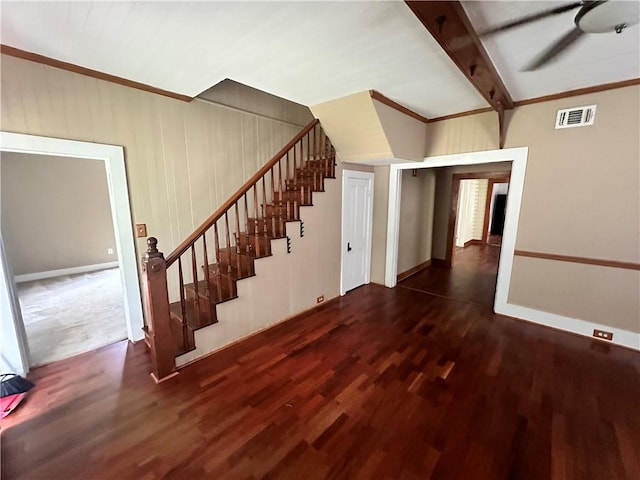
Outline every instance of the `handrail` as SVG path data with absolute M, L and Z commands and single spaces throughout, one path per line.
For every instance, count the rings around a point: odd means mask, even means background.
M 317 118 L 305 127 L 287 144 L 272 157 L 273 158 L 261 168 L 249 179 L 223 204 L 211 215 L 188 237 L 166 257 L 166 263 L 167 267 L 172 264 L 195 243 L 195 241 L 199 238 L 254 186 L 255 183 L 259 180 L 293 147 L 320 122 Z

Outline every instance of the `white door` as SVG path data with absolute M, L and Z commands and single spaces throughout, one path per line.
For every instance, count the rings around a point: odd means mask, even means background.
M 342 198 L 343 202 L 342 213 L 342 244 L 341 295 L 361 285 L 369 283 L 370 275 L 373 193 L 373 173 L 343 170 L 343 187 Z

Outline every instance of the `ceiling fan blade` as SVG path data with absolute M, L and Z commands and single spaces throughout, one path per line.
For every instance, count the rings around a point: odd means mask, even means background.
M 584 2 L 581 1 L 572 3 L 551 9 L 542 11 L 535 14 L 529 15 L 507 23 L 478 33 L 480 37 L 484 37 L 507 30 L 555 15 L 563 13 L 583 6 Z
M 579 27 L 575 27 L 549 47 L 548 49 L 541 54 L 524 68 L 523 71 L 531 71 L 539 68 L 548 63 L 566 50 L 585 34 Z

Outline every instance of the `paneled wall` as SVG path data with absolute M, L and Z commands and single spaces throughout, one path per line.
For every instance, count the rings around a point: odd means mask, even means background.
M 126 165 L 134 222 L 146 223 L 148 234 L 158 237 L 160 250 L 168 253 L 234 192 L 263 164 L 303 127 L 198 101 L 187 103 L 3 55 L 2 59 L 2 85 L 1 128 L 5 131 L 125 146 Z M 144 241 L 138 240 L 139 251 L 145 249 Z M 299 105 L 285 106 L 281 108 L 299 109 Z
M 303 127 L 199 101 L 186 103 L 2 55 L 2 129 L 6 131 L 119 145 L 125 146 L 125 156 L 134 222 L 147 224 L 148 234 L 158 237 L 160 250 L 168 253 L 235 191 Z M 301 216 L 305 221 L 305 237 L 299 238 L 299 224 L 291 223 L 292 246 L 293 254 L 287 255 L 285 240 L 275 242 L 276 255 L 256 262 L 257 277 L 237 282 L 240 298 L 220 305 L 218 324 L 198 332 L 198 350 L 179 360 L 187 361 L 315 305 L 317 296 L 323 295 L 327 301 L 339 294 L 341 199 L 341 180 L 327 180 L 325 193 L 314 193 L 314 206 L 302 208 Z M 144 248 L 144 240 L 138 240 L 139 255 Z M 170 295 L 175 300 L 178 290 L 172 289 Z M 282 108 L 301 108 L 296 104 Z
M 457 220 L 455 228 L 455 247 L 464 247 L 465 243 L 473 239 L 473 234 L 475 219 L 475 211 L 477 192 L 478 192 L 476 180 L 462 180 L 460 184 L 458 199 L 457 216 Z
M 426 142 L 426 157 L 476 151 L 491 150 L 499 148 L 498 141 L 498 117 L 496 112 L 487 112 L 479 114 L 435 122 L 427 125 Z
M 301 207 L 300 215 L 304 225 L 304 236 L 300 237 L 300 224 L 296 222 L 287 223 L 287 230 L 291 243 L 291 253 L 287 254 L 287 239 L 272 240 L 272 255 L 255 261 L 256 276 L 238 281 L 238 299 L 217 305 L 219 323 L 196 331 L 196 350 L 177 358 L 178 364 L 182 364 L 254 332 L 279 322 L 315 306 L 317 297 L 324 296 L 326 301 L 339 295 L 340 277 L 341 208 L 341 188 L 342 168 L 339 164 L 336 169 L 336 179 L 325 179 L 325 192 L 313 192 L 313 206 Z
M 474 179 L 460 181 L 459 199 L 456 232 L 456 246 L 460 247 L 464 247 L 466 243 L 472 240 L 481 240 L 483 235 L 485 206 L 488 183 L 488 179 Z
M 471 238 L 475 240 L 481 240 L 483 235 L 485 210 L 488 186 L 488 179 L 479 179 L 475 180 L 476 184 L 476 194 L 474 200 L 474 213 L 472 233 Z

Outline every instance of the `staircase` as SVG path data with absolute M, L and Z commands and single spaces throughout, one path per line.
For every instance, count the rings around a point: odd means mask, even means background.
M 237 282 L 255 275 L 255 261 L 271 255 L 271 239 L 286 238 L 286 222 L 300 221 L 300 206 L 312 205 L 312 193 L 324 190 L 324 179 L 335 178 L 335 150 L 321 128 L 317 119 L 302 130 L 166 258 L 157 249 L 157 239 L 151 237 L 147 239 L 148 249 L 143 261 L 143 281 L 146 319 L 145 340 L 151 351 L 154 379 L 161 381 L 175 374 L 175 357 L 195 349 L 195 330 L 218 323 L 216 305 L 237 298 Z

